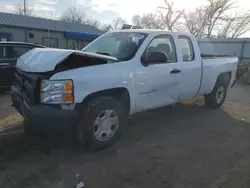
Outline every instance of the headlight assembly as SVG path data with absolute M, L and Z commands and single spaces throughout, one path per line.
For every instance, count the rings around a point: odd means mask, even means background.
M 53 81 L 49 80 L 42 80 L 41 85 L 41 91 L 40 95 L 41 97 L 40 99 L 41 103 L 50 104 L 70 104 L 74 102 L 73 89 L 73 84 L 72 80 L 57 80 Z

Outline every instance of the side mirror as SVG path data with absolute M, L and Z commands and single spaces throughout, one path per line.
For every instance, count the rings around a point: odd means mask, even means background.
M 144 63 L 151 64 L 155 64 L 164 63 L 168 61 L 167 55 L 163 52 L 157 51 L 152 51 L 154 52 L 150 52 L 146 53 L 144 61 L 146 62 Z

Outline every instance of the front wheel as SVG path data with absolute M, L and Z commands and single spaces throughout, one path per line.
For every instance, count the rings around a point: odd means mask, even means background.
M 112 144 L 120 137 L 126 118 L 124 111 L 119 102 L 115 99 L 111 97 L 99 97 L 88 102 L 87 107 L 83 111 L 82 116 L 78 122 L 77 131 L 78 140 L 85 146 L 90 149 L 95 150 L 106 148 Z
M 225 100 L 227 92 L 227 88 L 226 84 L 220 83 L 218 83 L 214 88 L 212 92 L 212 93 L 205 95 L 205 106 L 213 109 L 217 109 L 221 107 Z

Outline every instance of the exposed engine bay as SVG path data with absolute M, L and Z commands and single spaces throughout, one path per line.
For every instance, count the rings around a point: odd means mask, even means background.
M 67 58 L 57 65 L 56 66 L 53 72 L 60 72 L 72 69 L 89 66 L 99 65 L 103 64 L 107 64 L 108 62 L 108 60 L 86 56 L 81 55 L 73 53 L 72 54 L 67 57 Z

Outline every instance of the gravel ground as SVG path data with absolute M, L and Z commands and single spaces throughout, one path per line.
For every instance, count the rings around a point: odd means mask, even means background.
M 208 110 L 197 104 L 180 104 L 170 107 L 166 107 L 140 114 L 130 119 L 122 138 L 113 147 L 97 152 L 85 152 L 75 142 L 62 138 L 58 140 L 45 140 L 29 137 L 22 133 L 20 117 L 15 113 L 14 109 L 9 107 L 10 102 L 7 96 L 0 96 L 0 126 L 4 132 L 9 126 L 12 129 L 5 132 L 0 133 L 0 187 L 37 188 L 63 188 L 76 187 L 77 182 L 84 182 L 86 187 L 97 188 L 181 188 L 250 188 L 250 182 L 250 101 L 250 85 L 239 84 L 229 90 L 229 94 L 223 108 L 219 110 Z

